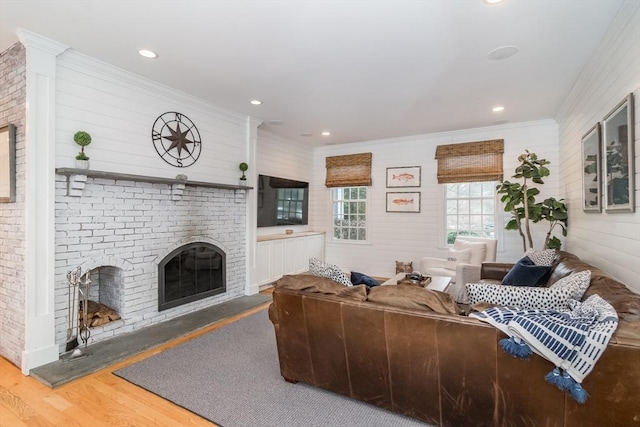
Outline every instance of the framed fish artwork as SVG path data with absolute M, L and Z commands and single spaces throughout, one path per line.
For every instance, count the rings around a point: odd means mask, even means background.
M 412 166 L 410 167 L 391 167 L 387 168 L 387 175 L 386 184 L 387 188 L 402 187 L 420 187 L 421 179 L 421 166 Z
M 420 192 L 386 192 L 386 212 L 399 212 L 420 213 Z

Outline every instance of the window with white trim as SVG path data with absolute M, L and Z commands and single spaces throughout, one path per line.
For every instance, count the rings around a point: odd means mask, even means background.
M 445 184 L 446 233 L 445 234 L 446 244 L 453 244 L 457 235 L 486 237 L 495 238 L 496 198 L 496 188 L 497 182 L 474 182 L 472 183 L 453 183 Z
M 366 228 L 367 187 L 361 186 L 355 187 L 336 187 L 331 189 L 332 199 L 333 235 L 333 240 L 346 241 L 365 241 L 367 237 Z

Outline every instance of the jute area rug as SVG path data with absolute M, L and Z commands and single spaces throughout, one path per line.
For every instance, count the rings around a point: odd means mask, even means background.
M 383 427 L 427 426 L 419 421 L 321 389 L 301 384 L 291 384 L 284 381 L 280 374 L 273 326 L 268 319 L 267 310 L 255 314 L 114 372 L 118 376 L 224 427 L 344 426 Z

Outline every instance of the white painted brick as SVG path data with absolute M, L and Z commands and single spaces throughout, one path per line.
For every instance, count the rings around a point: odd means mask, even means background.
M 121 313 L 123 319 L 120 325 L 106 326 L 91 333 L 95 342 L 192 312 L 244 294 L 244 258 L 245 213 L 233 191 L 200 187 L 185 187 L 180 201 L 171 200 L 174 195 L 169 185 L 96 179 L 88 178 L 83 196 L 79 198 L 59 195 L 56 199 L 56 229 L 60 231 L 56 236 L 56 277 L 64 286 L 66 271 L 87 262 L 95 266 L 113 264 L 128 265 L 123 272 Z M 157 263 L 179 245 L 194 241 L 208 241 L 227 249 L 227 293 L 163 311 L 158 313 Z M 65 315 L 66 305 L 66 291 L 63 286 L 56 289 L 56 339 L 62 348 L 66 335 Z
M 104 224 L 98 223 L 87 223 L 81 225 L 81 229 L 86 230 L 84 229 L 93 230 L 104 229 Z
M 105 229 L 116 229 L 125 228 L 125 224 L 124 223 L 114 222 L 109 222 L 105 224 Z
M 59 223 L 61 224 L 56 224 L 56 230 L 65 231 L 72 231 L 79 230 L 81 229 L 81 225 L 79 224 Z
M 2 285 L 0 291 L 0 313 L 2 317 L 0 323 L 0 354 L 17 366 L 21 365 L 23 351 L 25 347 L 24 341 L 25 317 L 24 312 L 25 290 L 24 248 L 26 244 L 26 233 L 24 225 L 25 209 L 24 197 L 25 191 L 25 159 L 26 97 L 26 51 L 20 42 L 0 53 L 0 124 L 13 123 L 16 127 L 16 199 L 14 203 L 0 203 L 0 279 Z M 64 194 L 66 190 L 66 181 L 55 184 L 55 192 Z

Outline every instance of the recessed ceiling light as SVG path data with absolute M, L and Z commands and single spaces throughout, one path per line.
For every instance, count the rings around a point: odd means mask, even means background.
M 249 102 L 253 105 L 261 105 L 262 103 L 262 101 L 255 99 L 253 100 L 252 100 Z
M 142 56 L 149 59 L 154 59 L 158 58 L 158 54 L 153 51 L 146 49 L 141 49 L 137 52 Z
M 323 131 L 322 134 L 322 136 L 329 136 L 332 134 L 328 131 Z
M 505 46 L 499 47 L 491 51 L 487 56 L 488 59 L 493 60 L 500 60 L 508 58 L 516 54 L 519 49 L 515 46 L 509 45 Z
M 491 111 L 496 112 L 501 112 L 505 110 L 504 106 L 497 106 L 491 109 L 493 110 Z
M 283 121 L 279 120 L 272 120 L 268 121 L 268 124 L 275 126 L 278 126 L 283 124 Z
M 501 2 L 504 0 L 482 0 L 487 4 L 496 4 Z

